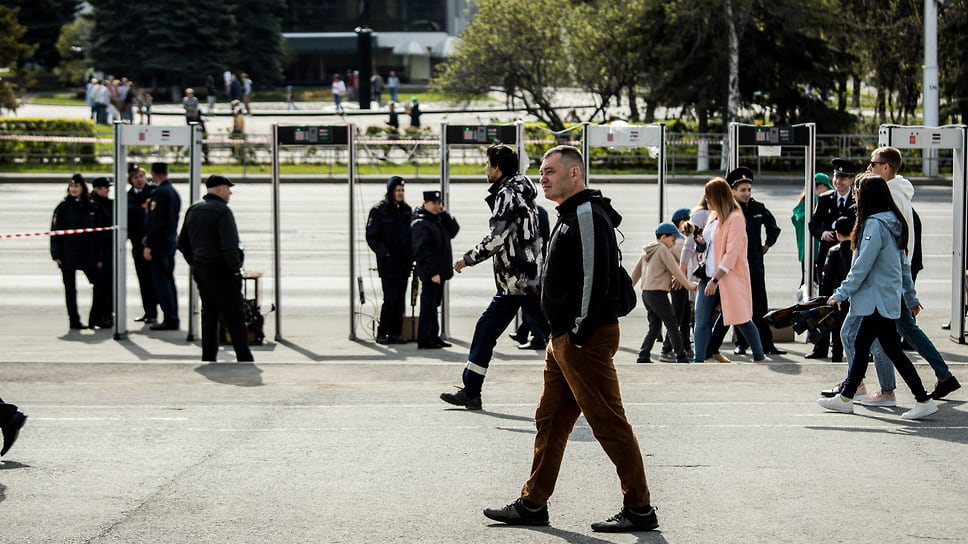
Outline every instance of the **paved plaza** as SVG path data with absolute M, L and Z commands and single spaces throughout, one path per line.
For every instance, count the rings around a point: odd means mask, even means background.
M 201 364 L 199 344 L 186 341 L 188 269 L 180 259 L 176 267 L 183 331 L 148 332 L 130 321 L 128 338 L 116 342 L 109 331 L 68 331 L 60 275 L 41 236 L 0 241 L 0 394 L 30 415 L 19 441 L 0 464 L 0 543 L 214 542 L 224 543 L 307 542 L 671 542 L 968 542 L 968 522 L 965 517 L 968 441 L 968 390 L 958 390 L 927 420 L 911 422 L 899 418 L 914 399 L 899 381 L 897 409 L 858 408 L 853 416 L 825 412 L 815 402 L 819 391 L 843 378 L 847 365 L 805 360 L 806 343 L 779 343 L 791 353 L 757 366 L 744 357 L 729 365 L 634 364 L 647 321 L 641 305 L 622 321 L 622 342 L 616 361 L 626 407 L 641 444 L 660 524 L 657 532 L 625 535 L 592 534 L 588 524 L 616 513 L 622 504 L 616 474 L 583 419 L 574 430 L 550 510 L 551 527 L 526 529 L 494 525 L 480 511 L 515 499 L 528 474 L 534 435 L 533 412 L 540 392 L 542 356 L 500 340 L 483 394 L 484 412 L 471 412 L 444 404 L 436 398 L 459 382 L 475 320 L 495 291 L 489 263 L 469 269 L 450 282 L 449 350 L 418 351 L 415 345 L 381 346 L 372 342 L 372 317 L 379 314 L 379 281 L 361 231 L 368 208 L 382 196 L 383 183 L 363 184 L 359 196 L 355 232 L 349 232 L 346 185 L 301 183 L 282 186 L 281 341 L 274 340 L 276 313 L 267 313 L 267 344 L 254 348 L 255 364 L 234 364 L 230 347 L 215 364 Z M 951 187 L 918 185 L 914 201 L 924 221 L 925 267 L 917 284 L 925 310 L 918 320 L 962 380 L 968 383 L 968 347 L 950 341 L 942 329 L 950 307 Z M 764 180 L 754 185 L 754 195 L 773 211 L 784 233 L 766 257 L 768 291 L 773 307 L 792 304 L 799 277 L 790 213 L 801 188 Z M 273 302 L 270 185 L 240 182 L 231 198 L 250 270 L 265 270 L 261 301 L 265 312 Z M 0 183 L 0 234 L 45 231 L 65 183 Z M 647 183 L 599 184 L 623 215 L 625 265 L 630 268 L 657 223 L 656 185 Z M 488 218 L 482 183 L 452 185 L 448 207 L 462 226 L 454 245 L 455 257 L 483 236 Z M 670 209 L 696 204 L 702 184 L 672 183 L 668 189 Z M 349 300 L 349 244 L 357 249 L 366 303 Z M 135 276 L 128 266 L 128 317 L 140 316 Z M 929 389 L 935 380 L 929 367 L 913 355 L 918 370 Z M 411 205 L 430 184 L 410 183 L 406 191 Z M 189 203 L 186 183 L 176 178 L 185 209 Z M 79 300 L 82 313 L 90 306 L 86 285 Z M 538 197 L 554 218 L 553 204 Z M 358 341 L 348 339 L 354 322 Z

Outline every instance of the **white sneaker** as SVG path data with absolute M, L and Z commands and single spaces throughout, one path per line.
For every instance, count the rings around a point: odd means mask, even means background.
M 916 403 L 915 407 L 911 410 L 902 414 L 902 418 L 911 420 L 920 419 L 938 412 L 939 409 L 932 399 L 927 400 L 929 401 Z
M 817 400 L 818 404 L 826 409 L 848 414 L 853 413 L 853 407 L 852 400 L 846 399 L 841 395 L 838 394 L 830 398 L 822 397 Z
M 871 407 L 897 407 L 896 398 L 893 393 L 887 394 L 882 391 L 878 391 L 864 399 L 862 399 L 858 404 Z

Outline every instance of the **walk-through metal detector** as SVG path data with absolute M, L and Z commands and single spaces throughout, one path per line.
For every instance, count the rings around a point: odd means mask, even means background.
M 503 143 L 514 147 L 519 157 L 519 169 L 523 175 L 529 163 L 524 148 L 524 121 L 518 121 L 512 125 L 450 125 L 445 122 L 441 124 L 441 194 L 446 205 L 449 206 L 450 162 L 450 148 L 457 146 L 487 146 L 497 143 Z M 449 330 L 449 285 L 445 284 L 441 306 L 440 327 L 442 337 L 446 338 Z M 483 178 L 484 163 L 481 163 L 481 174 Z
M 968 162 L 968 129 L 965 125 L 956 125 L 939 127 L 907 126 L 884 124 L 879 127 L 879 146 L 890 146 L 899 149 L 911 149 L 934 150 L 937 157 L 937 149 L 951 149 L 953 154 L 952 197 L 952 280 L 950 334 L 951 340 L 958 343 L 965 343 L 965 324 L 966 246 L 966 166 Z
M 615 124 L 611 125 L 594 125 L 584 122 L 582 129 L 582 146 L 581 150 L 585 164 L 583 165 L 586 179 L 586 184 L 590 184 L 591 147 L 640 148 L 658 148 L 658 223 L 665 221 L 667 164 L 666 163 L 666 125 L 663 123 L 644 125 Z
M 814 178 L 816 159 L 816 123 L 799 124 L 787 127 L 781 126 L 760 126 L 736 123 L 729 123 L 729 145 L 730 153 L 728 171 L 732 170 L 739 166 L 739 147 L 759 147 L 759 155 L 772 156 L 779 156 L 783 147 L 797 147 L 804 148 L 805 176 L 804 180 L 805 202 L 812 204 L 815 190 Z M 802 265 L 808 297 L 814 297 L 814 247 L 809 228 L 804 228 L 804 259 Z M 813 211 L 813 205 L 805 205 L 805 225 L 809 225 Z
M 127 240 L 128 236 L 127 177 L 127 147 L 132 146 L 185 146 L 189 148 L 189 185 L 190 203 L 200 198 L 201 188 L 201 158 L 202 132 L 199 124 L 193 123 L 187 126 L 166 127 L 162 126 L 125 124 L 120 122 L 114 122 L 114 219 L 117 227 L 114 231 L 114 259 L 113 276 L 114 298 L 114 340 L 121 340 L 127 336 L 126 294 Z M 194 340 L 197 289 L 189 274 L 189 300 L 188 341 Z
M 282 340 L 281 286 L 282 282 L 281 265 L 280 184 L 279 151 L 280 146 L 316 146 L 323 147 L 346 146 L 348 150 L 349 231 L 349 248 L 350 260 L 349 283 L 349 298 L 350 340 L 356 340 L 354 302 L 358 294 L 355 282 L 356 272 L 355 250 L 353 233 L 355 233 L 355 194 L 356 160 L 354 123 L 344 125 L 297 125 L 273 124 L 272 129 L 271 154 L 272 197 L 273 259 L 274 281 L 273 297 L 275 313 L 275 341 Z

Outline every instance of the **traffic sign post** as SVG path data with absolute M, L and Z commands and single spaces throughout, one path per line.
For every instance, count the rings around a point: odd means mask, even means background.
M 940 127 L 906 126 L 885 124 L 879 127 L 879 145 L 894 147 L 898 149 L 913 149 L 932 150 L 937 158 L 937 150 L 950 149 L 953 153 L 952 194 L 952 282 L 950 326 L 950 338 L 957 343 L 965 343 L 966 265 L 966 191 L 966 166 L 968 162 L 968 146 L 965 141 L 968 137 L 968 126 L 958 125 Z

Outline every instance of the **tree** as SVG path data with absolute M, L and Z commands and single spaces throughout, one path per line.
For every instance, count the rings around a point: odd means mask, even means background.
M 84 80 L 92 69 L 92 65 L 86 54 L 90 48 L 91 36 L 94 26 L 90 18 L 82 16 L 75 21 L 64 26 L 56 43 L 56 47 L 61 57 L 61 61 L 53 70 L 59 81 L 66 85 L 76 84 Z
M 473 20 L 461 36 L 462 41 L 455 54 L 446 62 L 438 76 L 431 82 L 434 87 L 444 92 L 470 97 L 494 90 L 504 91 L 510 105 L 519 101 L 527 112 L 544 122 L 554 131 L 563 130 L 564 124 L 555 107 L 556 89 L 572 83 L 571 70 L 565 51 L 566 34 L 561 24 L 569 14 L 567 3 L 553 0 L 482 0 Z
M 29 60 L 36 50 L 38 46 L 25 44 L 21 42 L 28 30 L 17 21 L 18 9 L 0 6 L 0 109 L 6 108 L 14 112 L 20 104 L 19 98 L 31 82 L 31 72 L 23 67 L 24 61 Z
M 12 8 L 21 8 L 17 18 L 27 31 L 23 39 L 24 43 L 39 45 L 31 60 L 47 69 L 51 69 L 58 64 L 61 58 L 55 45 L 64 25 L 73 22 L 82 2 L 78 0 L 3 0 L 0 4 Z
M 955 0 L 946 4 L 940 14 L 941 20 L 939 27 L 939 75 L 941 94 L 943 98 L 941 122 L 950 117 L 954 120 L 960 119 L 960 123 L 968 123 L 968 60 L 962 52 L 968 50 L 968 36 L 964 31 L 968 22 L 968 0 Z
M 236 0 L 233 12 L 236 23 L 235 30 L 237 37 L 235 45 L 232 49 L 233 56 L 233 66 L 241 72 L 247 72 L 255 84 L 273 85 L 282 80 L 282 64 L 285 56 L 280 22 L 285 8 L 285 0 Z

